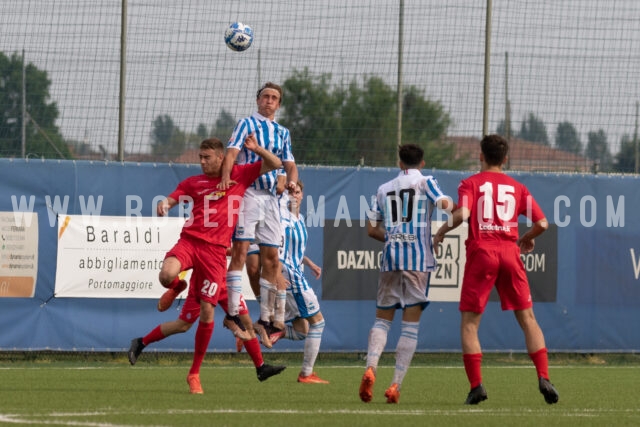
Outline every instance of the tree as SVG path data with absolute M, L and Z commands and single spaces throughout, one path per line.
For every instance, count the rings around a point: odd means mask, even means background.
M 196 130 L 196 134 L 201 140 L 206 139 L 209 135 L 208 130 L 205 124 L 201 123 L 200 123 L 197 128 Z
M 29 63 L 24 67 L 25 71 L 26 106 L 27 118 L 25 125 L 25 154 L 51 158 L 72 158 L 71 154 L 55 122 L 58 117 L 59 113 L 56 103 L 50 100 L 49 88 L 51 84 L 46 72 L 38 69 L 35 65 Z M 15 52 L 10 58 L 0 51 L 0 144 L 3 148 L 0 155 L 8 157 L 21 156 L 22 152 L 22 124 L 23 120 L 22 107 L 23 58 Z
M 425 96 L 424 92 L 412 86 L 405 89 L 403 99 L 403 143 L 414 143 L 422 146 L 425 152 L 424 157 L 426 168 L 454 169 L 463 169 L 469 164 L 469 159 L 465 158 L 456 159 L 455 145 L 444 143 L 444 138 L 451 124 L 451 118 L 445 111 L 441 103 L 429 100 Z
M 151 145 L 153 154 L 160 156 L 161 159 L 166 160 L 176 157 L 184 151 L 186 144 L 186 138 L 183 132 L 174 124 L 173 119 L 167 114 L 157 116 L 153 123 L 153 129 L 151 133 Z
M 509 121 L 509 135 L 507 135 L 506 122 L 506 120 L 501 120 L 498 124 L 496 128 L 496 134 L 498 134 L 506 138 L 509 137 L 509 138 L 513 136 L 513 127 L 511 123 Z
M 636 167 L 636 141 L 626 134 L 621 137 L 620 150 L 615 157 L 615 162 L 613 166 L 613 171 L 624 173 L 635 173 Z
M 358 162 L 362 158 L 367 165 L 393 165 L 396 161 L 396 110 L 395 106 L 396 100 L 395 92 L 378 77 L 372 77 L 364 81 L 362 87 L 354 80 L 348 87 L 345 101 L 340 112 L 341 126 L 347 147 L 352 148 L 354 155 L 352 159 Z M 343 156 L 348 153 L 342 153 Z
M 590 160 L 594 161 L 594 165 L 597 165 L 597 169 L 601 171 L 610 171 L 612 164 L 612 157 L 609 150 L 606 133 L 601 129 L 597 131 L 588 133 L 588 141 L 585 154 Z
M 397 161 L 397 108 L 397 93 L 379 77 L 366 77 L 361 83 L 354 79 L 345 89 L 331 86 L 331 74 L 312 76 L 306 68 L 301 71 L 295 71 L 283 84 L 284 94 L 280 122 L 291 130 L 294 154 L 298 163 L 338 165 L 349 165 L 394 166 Z M 440 104 L 426 99 L 423 92 L 412 86 L 404 89 L 403 104 L 403 143 L 417 143 L 425 149 L 425 160 L 429 167 L 456 168 L 464 162 L 454 159 L 453 146 L 442 142 L 452 120 Z
M 283 86 L 284 93 L 280 120 L 284 126 L 288 127 L 292 134 L 294 154 L 298 163 L 317 164 L 337 164 L 340 158 L 345 159 L 341 154 L 348 150 L 354 150 L 354 147 L 348 147 L 343 132 L 340 114 L 344 100 L 344 91 L 332 89 L 330 85 L 331 74 L 322 74 L 318 76 L 311 76 L 306 67 L 303 71 L 294 70 L 291 76 L 284 81 Z M 356 164 L 355 159 L 351 164 Z
M 549 141 L 545 125 L 539 118 L 532 113 L 529 113 L 528 116 L 523 119 L 518 137 L 524 140 L 545 145 L 549 145 Z
M 222 109 L 218 116 L 213 128 L 212 127 L 211 135 L 220 139 L 224 142 L 230 138 L 236 123 L 236 121 L 232 115 L 224 109 Z
M 562 150 L 568 152 L 580 155 L 582 152 L 582 145 L 577 131 L 571 122 L 563 122 L 558 124 L 556 131 L 556 136 L 555 143 L 557 148 Z

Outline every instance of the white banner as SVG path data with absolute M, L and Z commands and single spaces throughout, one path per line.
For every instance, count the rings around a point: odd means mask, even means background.
M 58 224 L 58 249 L 55 288 L 55 297 L 122 298 L 159 298 L 165 290 L 158 281 L 158 276 L 165 254 L 176 243 L 185 220 L 181 218 L 155 217 L 126 217 L 69 215 L 60 217 Z
M 133 217 L 69 215 L 60 218 L 58 225 L 58 247 L 55 289 L 55 297 L 116 298 L 159 298 L 166 289 L 159 283 L 158 276 L 166 253 L 178 240 L 185 219 L 165 217 Z M 246 272 L 243 270 L 243 293 L 246 299 L 255 299 L 250 287 Z M 191 271 L 181 274 L 184 279 L 189 281 Z M 185 298 L 187 293 L 185 290 L 180 297 Z
M 34 297 L 38 267 L 38 213 L 22 212 L 15 212 L 0 212 L 0 247 L 1 251 L 0 274 L 0 297 Z

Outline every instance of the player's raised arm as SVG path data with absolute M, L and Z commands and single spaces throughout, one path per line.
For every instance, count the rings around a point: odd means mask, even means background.
M 470 214 L 470 210 L 465 207 L 460 207 L 453 212 L 449 218 L 447 222 L 442 225 L 435 234 L 433 238 L 433 244 L 436 255 L 439 255 L 440 247 L 440 243 L 442 243 L 444 239 L 445 234 L 449 231 L 456 228 L 464 221 L 468 218 Z
M 450 216 L 457 206 L 450 196 L 444 196 L 444 197 L 437 200 L 436 204 L 437 208 L 443 211 L 444 211 Z
M 281 174 L 279 173 L 277 177 L 276 189 L 276 193 L 277 195 L 281 195 L 284 191 L 287 183 L 285 174 Z
M 260 173 L 263 174 L 272 170 L 282 168 L 283 166 L 281 160 L 274 154 L 270 151 L 259 145 L 255 136 L 256 135 L 252 133 L 247 136 L 243 145 L 248 149 L 261 157 L 263 161 L 262 162 Z
M 240 151 L 238 148 L 229 147 L 226 151 L 222 164 L 221 181 L 217 186 L 218 189 L 225 190 L 229 188 L 233 183 L 230 178 L 231 171 L 238 155 Z
M 293 192 L 295 190 L 296 184 L 298 181 L 298 172 L 297 165 L 291 161 L 287 161 L 283 163 L 286 174 L 287 180 L 286 187 L 289 191 Z
M 173 207 L 177 205 L 178 201 L 170 197 L 167 197 L 159 202 L 158 201 L 157 208 L 157 215 L 162 217 L 163 216 L 167 215 L 169 210 Z

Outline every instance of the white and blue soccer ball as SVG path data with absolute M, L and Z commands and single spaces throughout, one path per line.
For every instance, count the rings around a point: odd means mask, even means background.
M 254 38 L 254 34 L 251 27 L 240 22 L 234 22 L 225 30 L 225 43 L 232 51 L 246 51 L 251 45 Z

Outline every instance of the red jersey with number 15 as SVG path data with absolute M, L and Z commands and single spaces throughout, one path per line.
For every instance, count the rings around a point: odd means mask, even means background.
M 196 238 L 214 244 L 229 247 L 231 243 L 231 237 L 238 219 L 242 199 L 246 190 L 260 175 L 261 162 L 244 165 L 234 165 L 229 178 L 237 183 L 226 190 L 218 190 L 217 185 L 221 182 L 221 177 L 209 177 L 203 174 L 190 177 L 179 183 L 177 188 L 168 196 L 180 202 L 186 201 L 193 203 L 190 217 L 183 227 L 181 237 L 187 237 Z
M 469 223 L 469 236 L 467 240 L 467 245 L 472 242 L 482 243 L 511 241 L 515 242 L 518 238 L 518 217 L 522 215 L 530 219 L 534 223 L 544 218 L 544 214 L 539 206 L 524 184 L 517 181 L 504 173 L 492 172 L 481 172 L 461 181 L 458 190 L 458 207 L 465 207 L 470 210 Z

